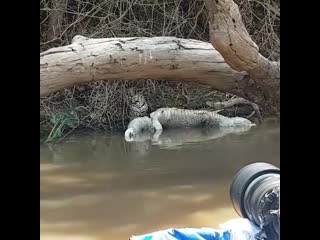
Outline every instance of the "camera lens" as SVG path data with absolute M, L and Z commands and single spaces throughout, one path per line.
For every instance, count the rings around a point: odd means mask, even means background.
M 254 223 L 261 227 L 263 214 L 266 214 L 266 211 L 273 210 L 270 208 L 276 207 L 275 204 L 279 204 L 278 197 L 275 202 L 272 198 L 275 190 L 279 193 L 280 191 L 280 169 L 273 165 L 266 163 L 259 162 L 257 163 L 249 164 L 240 170 L 236 175 L 232 183 L 230 190 L 230 194 L 231 200 L 235 209 L 240 216 L 247 218 Z M 270 200 L 267 199 L 269 196 Z

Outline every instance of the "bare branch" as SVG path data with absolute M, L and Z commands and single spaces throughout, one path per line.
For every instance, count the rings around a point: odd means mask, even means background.
M 227 101 L 221 102 L 216 102 L 214 103 L 210 102 L 206 102 L 207 105 L 211 107 L 214 107 L 216 110 L 221 111 L 221 109 L 224 109 L 229 108 L 236 105 L 242 105 L 240 104 L 246 105 L 250 105 L 253 109 L 253 113 L 246 117 L 248 118 L 250 117 L 254 114 L 257 114 L 259 121 L 262 121 L 262 117 L 258 105 L 243 98 L 237 97 L 233 98 L 232 98 Z

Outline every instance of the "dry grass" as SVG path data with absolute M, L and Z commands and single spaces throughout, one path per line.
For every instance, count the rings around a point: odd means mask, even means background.
M 40 0 L 40 52 L 53 47 L 70 44 L 73 37 L 78 34 L 93 38 L 106 37 L 126 37 L 143 36 L 147 37 L 160 36 L 173 36 L 183 38 L 190 38 L 209 42 L 208 25 L 208 17 L 203 0 L 93 0 L 89 1 L 79 0 Z M 142 81 L 130 82 L 124 81 L 102 82 L 93 83 L 60 92 L 40 99 L 40 110 L 41 114 L 40 127 L 45 132 L 51 131 L 54 126 L 63 134 L 74 128 L 87 128 L 113 130 L 121 129 L 127 124 L 127 113 L 126 96 L 128 87 L 134 87 L 147 98 L 151 110 L 165 106 L 174 106 L 186 108 L 206 108 L 205 101 L 224 100 L 228 97 L 221 93 L 213 92 L 205 87 L 193 86 L 183 83 L 177 83 L 162 81 Z M 236 0 L 240 8 L 244 23 L 253 39 L 259 46 L 262 54 L 273 59 L 278 59 L 280 51 L 280 0 Z

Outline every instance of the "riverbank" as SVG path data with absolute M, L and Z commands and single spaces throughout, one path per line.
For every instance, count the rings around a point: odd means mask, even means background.
M 74 131 L 124 131 L 129 121 L 128 104 L 129 89 L 134 89 L 135 93 L 142 94 L 145 98 L 148 104 L 148 114 L 161 107 L 174 107 L 188 109 L 201 109 L 214 110 L 206 104 L 209 102 L 219 102 L 231 99 L 232 95 L 215 91 L 206 86 L 202 86 L 189 83 L 163 81 L 145 80 L 140 81 L 119 81 L 97 82 L 75 87 L 71 89 L 66 89 L 62 91 L 40 99 L 40 139 L 51 141 L 58 141 Z M 235 116 L 247 117 L 252 111 L 252 107 L 245 105 L 239 105 L 220 112 L 220 114 L 230 117 Z M 251 116 L 250 120 L 255 121 L 255 116 Z

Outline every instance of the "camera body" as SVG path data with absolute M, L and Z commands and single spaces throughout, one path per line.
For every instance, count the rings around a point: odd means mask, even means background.
M 273 165 L 266 163 L 259 162 L 257 163 L 249 164 L 240 170 L 236 175 L 231 185 L 230 192 L 231 200 L 235 209 L 240 216 L 248 219 L 263 230 L 256 236 L 257 239 L 276 240 L 280 239 L 280 169 Z

